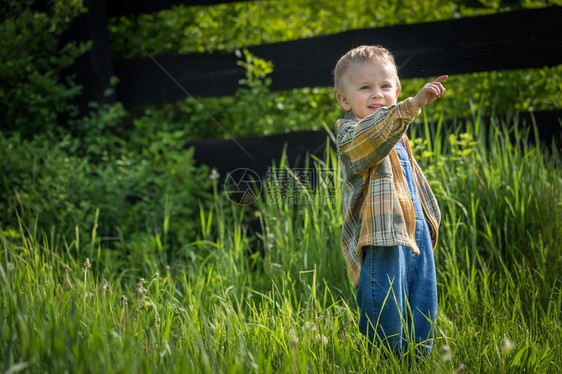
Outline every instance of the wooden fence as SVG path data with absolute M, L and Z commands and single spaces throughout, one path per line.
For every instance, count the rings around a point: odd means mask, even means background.
M 379 44 L 389 48 L 395 55 L 401 78 L 428 77 L 444 74 L 458 74 L 485 71 L 555 66 L 562 63 L 562 6 L 521 10 L 484 16 L 469 17 L 444 21 L 345 31 L 340 33 L 291 41 L 247 47 L 255 56 L 274 62 L 271 90 L 283 90 L 295 88 L 332 85 L 331 72 L 338 58 L 347 50 L 360 44 Z M 170 102 L 186 99 L 186 90 L 193 96 L 221 96 L 233 94 L 239 86 L 238 81 L 244 77 L 244 71 L 237 63 L 238 59 L 234 53 L 206 53 L 145 57 L 115 61 L 110 54 L 107 27 L 109 17 L 156 11 L 186 1 L 170 0 L 156 2 L 148 0 L 130 1 L 84 0 L 89 11 L 78 20 L 68 35 L 75 40 L 92 40 L 92 48 L 87 55 L 78 60 L 72 72 L 77 75 L 79 83 L 84 86 L 83 107 L 90 101 L 101 101 L 111 76 L 116 75 L 120 81 L 113 99 L 130 106 Z M 305 151 L 319 150 L 318 142 L 325 142 L 325 134 L 320 132 L 315 135 L 306 133 L 278 135 L 268 139 L 273 142 L 267 150 L 261 145 L 264 141 L 251 138 L 244 140 L 246 148 L 252 148 L 255 156 L 250 160 L 241 143 L 236 141 L 211 141 L 195 143 L 197 160 L 220 168 L 249 165 L 256 167 L 255 159 L 264 160 L 261 166 L 269 165 L 274 154 L 279 155 L 284 143 L 293 144 L 294 152 L 289 149 L 289 158 L 296 159 Z M 545 119 L 550 118 L 549 124 L 541 123 L 541 137 L 560 136 L 560 111 L 540 114 Z M 216 152 L 228 146 L 234 146 L 223 166 L 218 165 L 224 152 Z M 189 5 L 212 4 L 225 1 L 190 1 Z M 170 77 L 157 65 L 155 60 L 168 72 Z M 263 158 L 259 153 L 268 152 Z
M 559 51 L 562 40 L 562 6 L 520 10 L 495 14 L 434 22 L 347 31 L 335 34 L 248 47 L 255 56 L 274 62 L 271 90 L 331 85 L 331 72 L 338 58 L 350 48 L 362 44 L 380 44 L 390 49 L 395 55 L 401 78 L 438 76 L 444 73 L 449 75 L 485 71 L 555 66 L 562 63 L 562 55 Z M 154 11 L 186 1 L 170 0 L 157 2 L 145 0 L 139 1 L 84 0 L 89 11 L 80 18 L 68 34 L 71 38 L 93 41 L 92 50 L 77 62 L 74 72 L 85 88 L 84 101 L 100 100 L 112 74 L 120 78 L 115 99 L 129 106 L 171 102 L 184 99 L 186 95 L 155 63 L 150 57 L 116 60 L 110 55 L 107 27 L 109 17 Z M 233 53 L 214 52 L 179 55 L 153 56 L 190 94 L 197 96 L 221 96 L 233 94 L 239 86 L 238 81 L 245 76 L 243 69 L 237 65 L 238 57 Z M 226 1 L 189 1 L 189 5 L 212 4 Z
M 328 86 L 332 85 L 331 72 L 339 57 L 352 47 L 363 44 L 380 44 L 390 49 L 395 56 L 401 78 L 425 77 L 507 69 L 538 68 L 562 64 L 562 54 L 557 50 L 562 44 L 562 6 L 532 10 L 522 10 L 485 16 L 471 17 L 435 22 L 348 31 L 330 35 L 249 47 L 250 52 L 259 57 L 274 62 L 271 90 L 282 90 L 305 87 Z M 244 71 L 236 63 L 238 59 L 234 53 L 210 53 L 162 56 L 156 59 L 179 83 L 195 96 L 220 96 L 233 94 L 239 86 L 238 81 L 244 77 Z M 118 90 L 118 99 L 128 105 L 168 102 L 184 99 L 186 94 L 173 83 L 151 59 L 145 58 L 114 61 L 115 72 L 120 79 Z

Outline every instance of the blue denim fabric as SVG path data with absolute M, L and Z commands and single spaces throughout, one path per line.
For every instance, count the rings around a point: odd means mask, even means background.
M 415 237 L 421 254 L 416 256 L 408 247 L 364 247 L 364 261 L 356 295 L 360 313 L 359 330 L 376 344 L 382 343 L 399 356 L 408 349 L 408 342 L 415 342 L 417 351 L 426 355 L 430 353 L 433 345 L 433 330 L 437 309 L 437 291 L 435 265 L 429 227 L 425 219 L 414 181 L 412 168 L 407 150 L 399 142 L 395 147 L 399 158 L 408 190 L 415 207 L 416 223 Z

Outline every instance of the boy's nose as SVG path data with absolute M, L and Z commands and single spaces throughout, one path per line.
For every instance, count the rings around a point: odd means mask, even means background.
M 379 90 L 374 90 L 373 94 L 372 95 L 373 98 L 381 98 L 382 96 L 382 92 Z

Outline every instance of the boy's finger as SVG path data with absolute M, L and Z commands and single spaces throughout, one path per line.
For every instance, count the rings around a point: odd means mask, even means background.
M 440 83 L 446 80 L 447 78 L 448 80 L 448 75 L 443 75 L 435 79 L 435 82 L 439 82 Z

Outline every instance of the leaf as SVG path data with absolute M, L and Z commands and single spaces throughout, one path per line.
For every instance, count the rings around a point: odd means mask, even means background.
M 9 367 L 4 373 L 7 374 L 11 374 L 20 372 L 30 367 L 33 364 L 30 362 L 20 362 Z
M 526 346 L 520 347 L 522 348 L 518 350 L 513 359 L 510 366 L 513 367 L 520 366 L 521 364 L 524 360 L 524 355 L 526 355 L 528 348 L 527 344 Z

